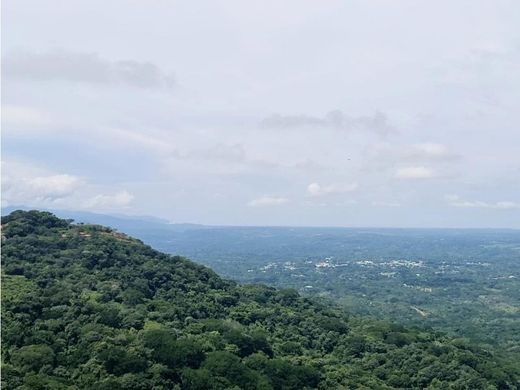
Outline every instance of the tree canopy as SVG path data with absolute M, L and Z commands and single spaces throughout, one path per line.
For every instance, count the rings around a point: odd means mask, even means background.
M 519 367 L 501 360 L 491 352 L 460 339 L 454 339 L 440 333 L 418 328 L 408 328 L 348 314 L 336 307 L 301 297 L 293 290 L 279 290 L 261 285 L 241 285 L 221 278 L 211 270 L 180 257 L 163 254 L 130 237 L 101 226 L 76 224 L 39 211 L 16 211 L 2 219 L 2 382 L 6 389 L 300 389 L 368 388 L 375 389 L 410 388 L 449 389 L 519 389 Z

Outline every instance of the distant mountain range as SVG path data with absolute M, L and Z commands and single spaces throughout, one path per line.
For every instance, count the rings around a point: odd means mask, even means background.
M 165 219 L 149 216 L 131 216 L 120 214 L 102 214 L 85 211 L 50 209 L 44 209 L 38 208 L 38 210 L 43 210 L 51 212 L 57 216 L 64 219 L 73 219 L 76 223 L 97 224 L 107 226 L 125 233 L 138 236 L 144 231 L 157 231 L 157 230 L 174 232 L 185 231 L 191 229 L 203 229 L 204 225 L 185 223 L 172 223 Z M 35 208 L 24 206 L 8 206 L 1 209 L 1 215 L 7 215 L 16 210 L 22 210 L 27 211 Z

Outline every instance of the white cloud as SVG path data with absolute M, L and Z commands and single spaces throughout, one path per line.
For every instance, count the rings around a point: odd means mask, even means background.
M 489 202 L 479 201 L 471 201 L 465 200 L 461 198 L 457 195 L 448 195 L 444 197 L 450 206 L 464 208 L 477 208 L 494 209 L 503 210 L 520 209 L 520 202 L 506 201 Z
M 450 160 L 455 159 L 458 157 L 455 153 L 451 152 L 447 146 L 439 143 L 428 142 L 426 143 L 413 144 L 411 150 L 408 154 L 410 158 L 419 159 L 444 160 Z
M 288 203 L 289 199 L 282 197 L 275 197 L 265 196 L 250 201 L 247 205 L 251 207 L 275 206 L 276 206 Z
M 67 174 L 51 174 L 48 172 L 15 163 L 9 163 L 3 162 L 2 187 L 2 203 L 7 204 L 30 205 L 42 205 L 46 203 L 55 203 L 72 196 L 81 188 L 86 184 L 78 177 Z
M 381 168 L 401 165 L 420 166 L 423 164 L 436 164 L 451 163 L 460 161 L 461 157 L 460 155 L 452 151 L 449 147 L 444 144 L 435 142 L 430 142 L 410 144 L 394 144 L 386 142 L 368 146 L 368 150 L 371 157 L 371 164 Z
M 307 188 L 307 192 L 308 196 L 315 197 L 319 197 L 328 195 L 345 193 L 355 191 L 358 187 L 358 183 L 344 184 L 334 184 L 323 186 L 315 182 L 310 184 L 309 184 Z
M 421 166 L 414 166 L 412 167 L 407 167 L 398 169 L 395 175 L 396 178 L 410 180 L 430 179 L 435 177 L 435 173 L 432 169 Z
M 57 175 L 45 176 L 26 179 L 26 182 L 36 197 L 47 199 L 56 199 L 65 197 L 70 195 L 83 185 L 82 181 L 77 177 L 66 174 L 59 174 Z
M 84 204 L 84 208 L 97 210 L 100 209 L 115 209 L 128 207 L 134 199 L 133 195 L 127 191 L 121 191 L 111 195 L 105 194 L 99 194 L 87 200 Z
M 52 172 L 29 163 L 9 160 L 2 162 L 2 206 L 15 205 L 32 207 L 100 210 L 121 209 L 130 205 L 134 197 L 127 191 L 120 191 L 109 195 L 103 194 L 108 188 L 99 186 L 75 175 Z

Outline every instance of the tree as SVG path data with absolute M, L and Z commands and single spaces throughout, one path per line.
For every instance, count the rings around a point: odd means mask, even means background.
M 36 372 L 46 365 L 53 365 L 55 356 L 53 351 L 48 345 L 28 345 L 20 348 L 12 353 L 10 361 L 16 366 L 20 366 L 23 370 Z

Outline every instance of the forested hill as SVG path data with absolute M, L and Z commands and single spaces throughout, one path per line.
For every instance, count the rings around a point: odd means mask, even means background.
M 2 219 L 2 380 L 4 389 L 311 389 L 365 388 L 370 389 L 413 388 L 446 389 L 519 389 L 519 370 L 517 362 L 505 363 L 490 352 L 478 348 L 462 340 L 419 329 L 408 329 L 388 323 L 348 316 L 336 309 L 301 297 L 294 290 L 278 290 L 261 285 L 243 286 L 222 279 L 210 270 L 182 258 L 159 253 L 139 241 L 101 226 L 72 224 L 49 213 L 16 211 Z

